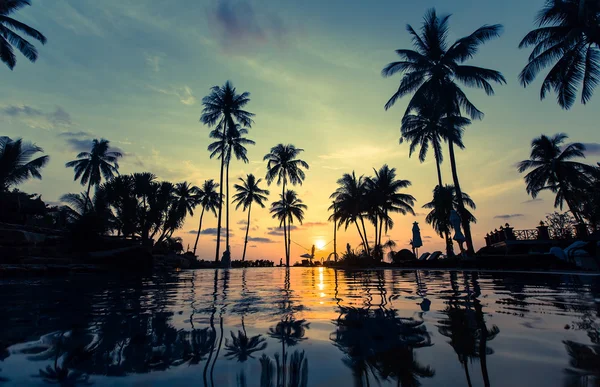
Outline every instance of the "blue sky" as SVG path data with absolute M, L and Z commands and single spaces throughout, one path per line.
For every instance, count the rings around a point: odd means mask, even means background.
M 469 97 L 487 116 L 469 127 L 465 137 L 466 150 L 458 154 L 459 172 L 463 188 L 478 203 L 475 243 L 481 246 L 484 233 L 508 221 L 519 228 L 531 228 L 552 209 L 552 197 L 544 195 L 532 203 L 513 164 L 528 157 L 530 140 L 535 136 L 566 131 L 572 140 L 591 144 L 588 162 L 600 160 L 600 136 L 597 126 L 598 95 L 586 106 L 577 105 L 569 112 L 561 110 L 552 98 L 539 101 L 539 82 L 524 90 L 516 79 L 529 53 L 517 48 L 520 38 L 532 28 L 534 16 L 544 1 L 345 1 L 185 0 L 171 1 L 117 0 L 33 0 L 33 6 L 19 11 L 14 17 L 42 31 L 49 38 L 34 65 L 20 55 L 14 72 L 1 65 L 0 122 L 3 134 L 36 142 L 51 156 L 51 163 L 44 171 L 43 180 L 24 184 L 22 190 L 42 193 L 45 200 L 56 201 L 62 193 L 82 191 L 64 165 L 95 138 L 104 137 L 126 154 L 121 164 L 122 173 L 149 170 L 162 179 L 200 183 L 207 178 L 218 178 L 218 162 L 207 157 L 208 129 L 200 124 L 201 100 L 211 87 L 232 80 L 238 89 L 253 93 L 248 109 L 257 115 L 250 137 L 258 143 L 249 150 L 250 164 L 233 163 L 231 180 L 250 172 L 264 176 L 263 155 L 277 142 L 292 143 L 306 150 L 302 157 L 312 165 L 304 185 L 296 190 L 310 207 L 306 216 L 310 225 L 298 228 L 292 238 L 307 248 L 317 239 L 332 240 L 331 226 L 326 225 L 328 197 L 342 173 L 354 170 L 359 174 L 368 174 L 385 163 L 397 168 L 399 176 L 414 183 L 408 191 L 418 198 L 417 213 L 424 213 L 420 206 L 428 201 L 436 181 L 433 160 L 420 164 L 417 158 L 408 159 L 408 145 L 398 145 L 400 119 L 408 100 L 401 100 L 387 113 L 382 107 L 398 85 L 399 77 L 383 79 L 379 71 L 395 58 L 394 49 L 411 47 L 405 23 L 418 27 L 427 8 L 436 7 L 439 13 L 452 13 L 450 41 L 465 35 L 483 24 L 504 24 L 504 36 L 485 45 L 472 63 L 502 71 L 509 85 L 496 87 L 496 96 L 488 97 L 479 90 L 468 90 Z M 269 228 L 276 226 L 264 209 L 253 214 L 257 222 L 251 236 L 257 238 L 249 258 L 277 258 L 282 255 L 280 243 Z M 419 220 L 427 249 L 442 248 L 442 244 L 420 216 L 398 217 L 389 237 L 406 247 L 412 223 Z M 234 252 L 241 247 L 244 213 L 232 214 Z M 189 219 L 180 235 L 191 244 L 193 236 L 187 232 L 197 227 L 198 216 Z M 359 241 L 351 229 L 340 236 L 340 246 Z M 213 241 L 203 236 L 200 243 L 206 254 L 213 249 Z M 450 182 L 449 164 L 443 163 L 444 178 Z M 208 218 L 205 227 L 215 227 L 215 220 Z M 305 252 L 296 246 L 293 255 Z

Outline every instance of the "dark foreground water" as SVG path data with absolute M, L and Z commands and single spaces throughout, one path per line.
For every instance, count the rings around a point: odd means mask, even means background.
M 248 269 L 190 271 L 138 279 L 84 275 L 50 279 L 0 280 L 0 384 L 17 386 L 55 384 L 61 385 L 212 386 L 366 386 L 387 385 L 410 386 L 598 386 L 600 382 L 600 278 L 593 276 L 534 274 L 419 271 L 392 271 L 346 272 L 320 268 Z

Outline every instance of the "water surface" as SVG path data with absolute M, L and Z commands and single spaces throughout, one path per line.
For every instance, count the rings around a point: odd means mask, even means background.
M 388 386 L 597 386 L 600 382 L 600 338 L 600 278 L 578 275 L 381 270 L 377 271 L 338 271 L 323 268 L 251 269 L 186 271 L 143 278 L 89 275 L 79 275 L 57 278 L 0 280 L 0 382 L 4 385 L 44 385 L 51 383 L 66 385 L 157 386 Z

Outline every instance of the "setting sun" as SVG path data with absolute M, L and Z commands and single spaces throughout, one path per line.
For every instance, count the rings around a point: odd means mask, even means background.
M 323 250 L 326 245 L 326 244 L 325 240 L 321 239 L 315 241 L 315 247 L 319 250 Z

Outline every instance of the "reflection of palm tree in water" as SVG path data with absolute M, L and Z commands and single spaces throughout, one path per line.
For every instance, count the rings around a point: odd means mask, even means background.
M 600 385 L 600 345 L 596 344 L 591 345 L 587 345 L 570 341 L 564 341 L 565 346 L 570 358 L 570 368 L 565 370 L 566 376 L 565 383 L 565 387 L 579 387 L 596 386 Z
M 450 344 L 458 355 L 459 361 L 463 366 L 468 386 L 472 386 L 468 366 L 469 360 L 478 358 L 480 362 L 483 380 L 486 387 L 490 386 L 489 376 L 487 368 L 487 355 L 493 354 L 493 350 L 487 346 L 487 342 L 492 340 L 501 332 L 495 324 L 491 329 L 487 328 L 482 305 L 478 298 L 481 294 L 477 278 L 477 273 L 473 274 L 473 291 L 471 291 L 468 275 L 464 273 L 464 283 L 466 295 L 461 297 L 457 279 L 457 275 L 454 271 L 451 275 L 451 285 L 454 293 L 446 299 L 447 308 L 442 312 L 448 317 L 440 321 L 438 327 L 440 334 L 450 338 Z
M 218 345 L 213 361 L 213 355 L 216 339 L 216 329 L 214 323 L 215 316 L 217 309 L 218 287 L 219 278 L 218 280 L 219 269 L 215 269 L 213 293 L 213 303 L 211 307 L 211 315 L 209 325 L 215 338 L 212 343 L 209 355 L 204 367 L 203 376 L 204 385 L 208 387 L 207 378 L 207 371 L 210 364 L 210 381 L 212 386 L 214 386 L 214 368 L 219 355 L 223 340 L 224 333 L 223 326 L 223 315 L 225 311 L 227 295 L 229 275 L 229 270 L 225 269 L 222 276 L 223 288 L 220 312 L 219 316 L 220 336 Z
M 420 386 L 419 378 L 429 378 L 434 376 L 435 372 L 428 366 L 421 365 L 416 359 L 414 348 L 432 346 L 430 336 L 422 322 L 411 318 L 401 318 L 397 316 L 396 310 L 383 308 L 371 309 L 340 307 L 341 316 L 333 323 L 338 327 L 329 337 L 334 343 L 346 356 L 344 363 L 352 370 L 355 386 L 370 386 L 370 373 L 377 382 L 378 377 L 385 380 L 390 379 L 395 379 L 398 386 Z
M 280 364 L 278 354 L 275 354 L 275 359 L 277 366 L 277 385 L 285 387 L 286 385 L 287 368 L 288 364 L 287 360 L 286 347 L 295 346 L 300 342 L 307 339 L 305 336 L 306 330 L 309 329 L 310 325 L 306 320 L 296 320 L 292 317 L 287 316 L 273 327 L 269 328 L 268 335 L 277 340 L 282 344 L 282 349 L 281 362 Z M 298 361 L 298 356 L 302 356 L 304 360 L 304 354 L 298 355 L 298 351 L 296 351 L 290 360 L 290 375 L 292 372 L 294 367 L 299 364 L 294 364 L 292 360 Z

